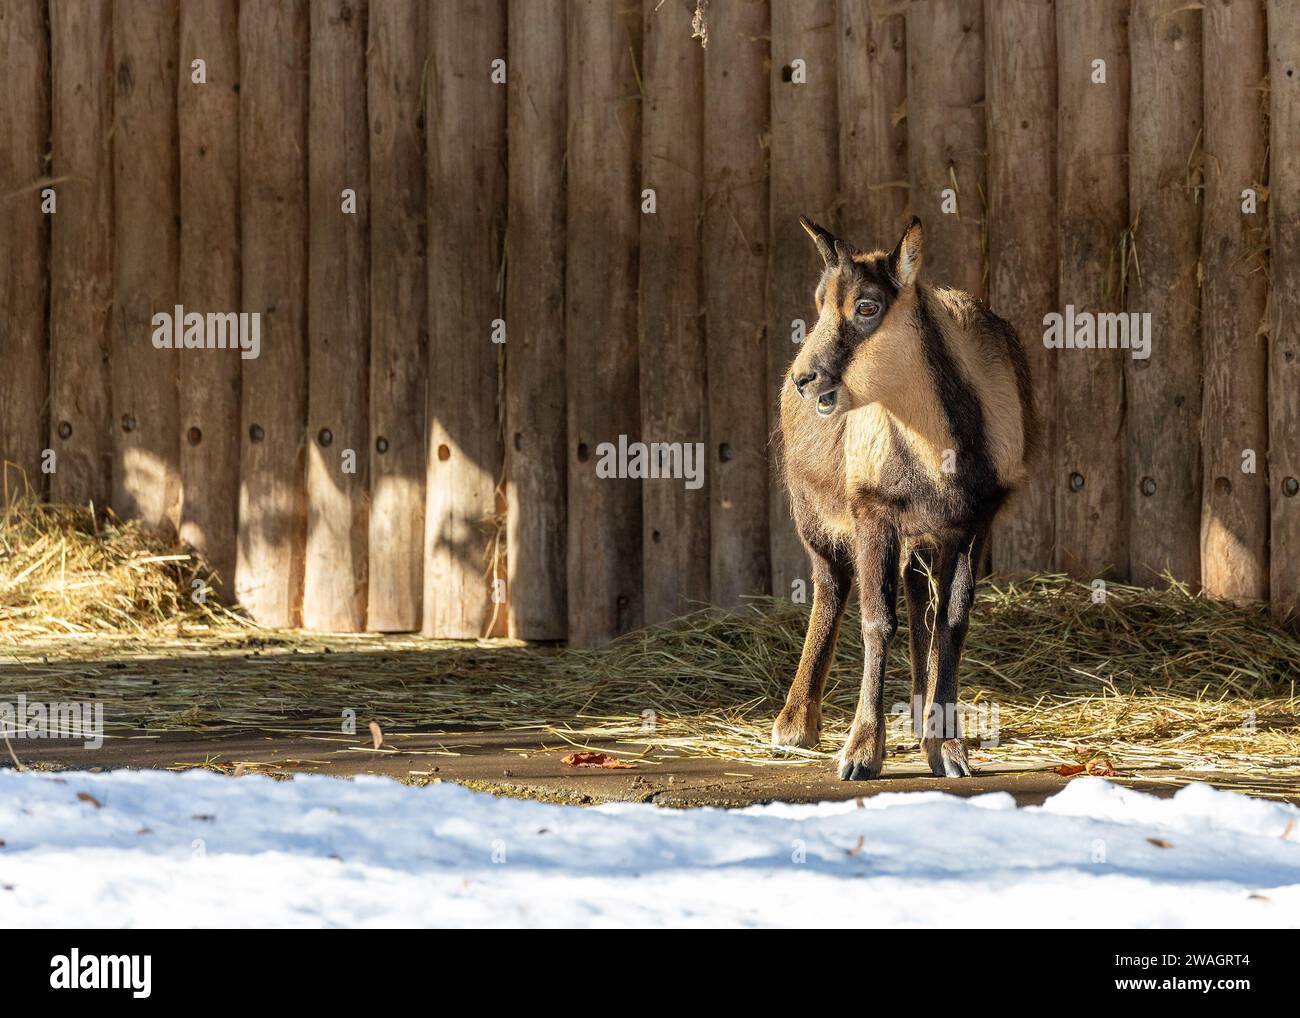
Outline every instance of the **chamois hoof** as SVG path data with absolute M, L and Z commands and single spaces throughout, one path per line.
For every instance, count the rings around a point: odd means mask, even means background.
M 870 780 L 878 778 L 883 768 L 884 750 L 883 730 L 877 734 L 860 730 L 855 726 L 850 732 L 847 740 L 838 758 L 838 771 L 840 779 L 848 781 Z
M 772 747 L 777 748 L 796 748 L 811 749 L 816 747 L 819 742 L 822 722 L 820 707 L 814 704 L 809 705 L 787 706 L 782 709 L 774 723 L 772 733 Z
M 970 777 L 972 773 L 964 743 L 960 739 L 952 738 L 948 739 L 924 740 L 924 746 L 933 775 L 940 777 Z
M 879 777 L 882 769 L 882 763 L 871 761 L 857 761 L 841 758 L 838 762 L 838 772 L 841 780 L 848 781 L 874 780 Z

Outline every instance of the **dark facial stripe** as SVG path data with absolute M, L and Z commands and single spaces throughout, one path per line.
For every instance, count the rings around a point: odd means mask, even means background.
M 931 379 L 947 420 L 956 448 L 956 486 L 978 501 L 993 495 L 1001 488 L 987 446 L 983 408 L 977 396 L 965 382 L 947 346 L 924 289 L 918 286 L 916 304 L 916 319 Z

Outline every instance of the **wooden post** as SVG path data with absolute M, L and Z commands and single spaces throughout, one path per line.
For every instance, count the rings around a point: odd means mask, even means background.
M 1177 580 L 1197 584 L 1200 578 L 1199 532 L 1201 487 L 1199 433 L 1201 352 L 1197 276 L 1200 219 L 1196 168 L 1202 121 L 1201 14 L 1176 0 L 1136 0 L 1130 24 L 1132 63 L 1143 71 L 1134 75 L 1129 137 L 1130 167 L 1130 215 L 1134 259 L 1126 283 L 1127 311 L 1150 316 L 1150 357 L 1135 360 L 1129 351 L 1096 352 L 1125 360 L 1130 521 L 1130 575 L 1135 584 L 1154 585 L 1167 571 Z
M 511 0 L 509 10 L 508 148 L 510 152 L 506 316 L 508 341 L 506 397 L 507 537 L 510 636 L 520 639 L 563 639 L 567 632 L 565 475 L 566 455 L 564 320 L 565 268 L 566 0 Z
M 499 343 L 494 342 L 495 322 L 502 318 L 503 294 L 499 291 L 505 204 L 505 82 L 493 82 L 493 61 L 506 60 L 503 0 L 470 0 L 461 4 L 431 4 L 428 109 L 429 235 L 429 400 L 423 630 L 430 637 L 471 638 L 486 635 L 493 613 L 496 494 L 502 459 L 497 407 Z
M 641 441 L 680 444 L 682 475 L 642 481 L 644 611 L 647 625 L 667 621 L 709 600 L 709 497 L 707 489 L 707 408 L 699 227 L 702 191 L 702 152 L 703 50 L 690 33 L 694 0 L 643 0 L 644 22 L 643 48 L 642 195 L 652 191 L 653 212 L 642 209 L 640 220 L 640 282 L 639 286 Z M 694 463 L 693 477 L 686 476 L 685 466 Z
M 1122 311 L 1119 276 L 1121 242 L 1128 222 L 1127 121 L 1129 103 L 1128 0 L 1057 0 L 1058 106 L 1057 182 L 1060 256 L 1058 314 L 1073 306 L 1076 312 L 1094 314 Z M 1056 453 L 1045 449 L 1044 468 L 1054 470 L 1057 567 L 1083 580 L 1127 575 L 1127 504 L 1122 447 L 1124 402 L 1123 351 L 1053 350 L 1057 370 Z
M 3 0 L 0 4 L 0 87 L 6 100 L 0 106 L 0 194 L 0 348 L 0 470 L 0 506 L 29 490 L 39 497 L 46 491 L 42 463 L 47 435 L 48 372 L 45 337 L 48 249 L 47 219 L 42 210 L 42 191 L 47 175 L 46 155 L 50 129 L 49 41 L 45 26 L 44 5 L 37 0 Z
M 737 606 L 742 596 L 769 593 L 771 580 L 768 519 L 769 486 L 768 407 L 770 396 L 764 294 L 769 236 L 767 158 L 770 18 L 766 0 L 712 6 L 709 10 L 709 45 L 705 53 L 703 166 L 705 201 L 702 235 L 707 344 L 710 577 L 711 601 L 724 606 Z
M 907 72 L 905 7 L 885 7 L 853 0 L 838 0 L 837 56 L 840 188 L 841 201 L 840 226 L 846 239 L 860 248 L 889 250 L 903 233 L 909 193 L 906 122 Z
M 1029 358 L 1044 450 L 1054 450 L 1056 372 L 1060 351 L 1046 349 L 1042 341 L 1044 315 L 1057 309 L 1057 245 L 1056 142 L 1057 88 L 1055 4 L 1049 0 L 1018 0 L 987 6 L 986 45 L 988 136 L 988 241 L 990 306 L 1016 328 Z M 1054 509 L 1056 479 L 1048 454 L 1035 463 L 1025 484 L 996 522 L 992 549 L 995 571 L 1007 574 L 1051 569 L 1055 542 Z
M 1269 366 L 1269 481 L 1271 493 L 1271 532 L 1270 597 L 1275 615 L 1292 619 L 1300 612 L 1300 451 L 1300 299 L 1300 167 L 1294 156 L 1300 149 L 1300 22 L 1293 4 L 1270 0 L 1268 11 L 1271 153 L 1269 201 L 1272 247 L 1272 299 L 1271 348 Z
M 58 458 L 50 484 L 51 501 L 106 506 L 111 492 L 113 438 L 110 424 L 109 339 L 112 296 L 113 208 L 112 128 L 113 124 L 113 64 L 111 16 L 109 5 L 56 2 L 50 5 L 52 64 L 52 133 L 53 167 L 58 210 L 51 218 L 50 379 L 50 444 Z
M 307 629 L 356 632 L 365 627 L 368 526 L 368 478 L 369 198 L 365 54 L 367 13 L 365 0 L 322 0 L 311 5 L 310 107 L 308 129 L 309 209 L 307 501 L 308 519 L 303 600 L 303 624 Z
M 240 119 L 243 311 L 260 314 L 260 355 L 243 361 L 241 477 L 236 593 L 240 602 L 261 625 L 283 627 L 300 623 L 305 530 L 304 460 L 306 388 L 307 178 L 308 19 L 306 5 L 298 0 L 240 5 L 241 101 Z
M 238 0 L 199 0 L 181 4 L 178 91 L 180 162 L 180 220 L 179 301 L 188 311 L 205 315 L 238 312 L 241 307 L 239 256 L 239 100 Z M 240 350 L 236 349 L 189 349 L 179 351 L 180 468 L 182 487 L 180 538 L 216 573 L 210 582 L 220 597 L 232 598 L 236 562 L 239 453 Z M 202 82 L 195 81 L 197 60 L 202 60 Z
M 599 644 L 641 625 L 643 617 L 641 550 L 641 481 L 619 476 L 598 476 L 599 464 L 614 459 L 622 442 L 635 442 L 640 432 L 637 349 L 637 254 L 640 219 L 639 171 L 641 18 L 639 4 L 623 7 L 594 0 L 574 0 L 569 11 L 568 114 L 569 118 L 566 313 L 566 368 L 569 448 L 568 557 L 569 642 L 577 647 Z
M 1263 600 L 1268 598 L 1268 537 L 1266 273 L 1267 209 L 1261 187 L 1267 172 L 1261 85 L 1268 71 L 1264 8 L 1258 0 L 1241 0 L 1232 4 L 1214 3 L 1204 7 L 1205 184 L 1203 218 L 1201 301 L 1204 369 L 1201 447 L 1204 466 L 1201 512 L 1201 581 L 1207 593 L 1216 597 Z M 1249 213 L 1242 208 L 1245 201 L 1256 203 Z M 1242 197 L 1249 188 L 1255 197 Z
M 384 0 L 370 4 L 367 98 L 370 122 L 371 322 L 370 381 L 370 428 L 371 510 L 369 520 L 369 586 L 367 627 L 379 631 L 411 631 L 420 629 L 423 574 L 427 278 L 425 258 L 426 214 L 424 143 L 423 71 L 427 48 L 426 4 L 419 0 Z
M 180 478 L 179 468 L 178 351 L 157 348 L 155 313 L 173 315 L 178 291 L 177 266 L 179 261 L 177 107 L 177 6 L 175 0 L 160 0 L 144 5 L 114 4 L 113 33 L 116 91 L 113 129 L 115 222 L 114 283 L 111 376 L 115 449 L 113 507 L 120 517 L 139 517 L 146 526 L 173 537 L 179 524 Z
M 814 292 L 823 262 L 797 220 L 804 214 L 828 228 L 834 228 L 839 173 L 837 107 L 835 0 L 817 0 L 796 4 L 774 3 L 771 12 L 771 169 L 768 295 L 769 349 L 768 399 L 770 432 L 776 430 L 779 392 L 799 347 L 792 340 L 803 337 L 795 323 L 801 321 L 809 332 L 815 323 Z M 771 485 L 769 509 L 773 595 L 784 597 L 811 594 L 808 560 L 791 520 L 787 495 L 782 484 Z
M 911 211 L 924 222 L 924 258 L 921 277 L 933 285 L 953 286 L 981 297 L 984 293 L 985 147 L 983 0 L 916 0 L 907 9 L 908 92 L 907 111 Z

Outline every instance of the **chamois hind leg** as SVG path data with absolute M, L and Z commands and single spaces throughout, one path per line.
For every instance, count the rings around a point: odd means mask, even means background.
M 937 581 L 939 568 L 938 557 L 934 548 L 922 545 L 911 549 L 904 568 L 904 577 L 908 625 L 911 692 L 908 707 L 915 736 L 919 740 L 923 734 L 922 725 L 927 694 L 927 679 L 931 666 L 931 655 L 935 652 L 934 635 L 934 623 L 936 611 L 932 589 L 932 578 Z
M 783 708 L 774 722 L 771 744 L 776 747 L 814 748 L 819 741 L 822 723 L 821 701 L 825 680 L 829 669 L 840 624 L 852 582 L 852 567 L 846 556 L 831 549 L 818 549 L 805 540 L 810 560 L 813 585 L 813 603 L 801 657 Z
M 975 592 L 975 572 L 981 557 L 987 536 L 987 528 L 981 525 L 944 544 L 939 579 L 939 601 L 935 608 L 934 652 L 930 657 L 924 720 L 925 728 L 921 742 L 933 774 L 937 776 L 959 777 L 970 776 L 971 772 L 957 714 L 959 686 L 958 672 Z
M 864 669 L 858 705 L 848 737 L 839 757 L 839 776 L 844 780 L 863 780 L 878 777 L 883 765 L 885 742 L 883 683 L 890 643 L 897 627 L 896 590 L 899 565 L 899 538 L 892 522 L 876 514 L 863 514 L 856 524 L 856 561 L 864 650 Z

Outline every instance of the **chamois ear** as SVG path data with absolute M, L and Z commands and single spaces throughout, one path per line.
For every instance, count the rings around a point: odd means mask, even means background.
M 920 219 L 914 216 L 909 225 L 888 259 L 889 272 L 900 287 L 905 287 L 916 280 L 921 264 L 923 248 L 922 225 Z
M 837 241 L 833 234 L 818 225 L 805 216 L 800 216 L 799 220 L 802 227 L 813 240 L 824 261 L 827 266 L 834 264 L 837 258 L 835 247 Z

